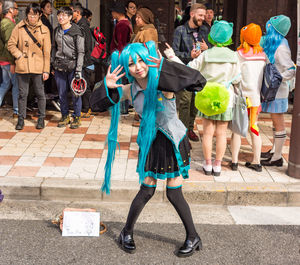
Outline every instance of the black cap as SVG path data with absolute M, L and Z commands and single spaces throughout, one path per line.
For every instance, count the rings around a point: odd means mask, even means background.
M 205 5 L 207 10 L 213 10 L 212 5 L 213 4 L 207 3 Z
M 126 14 L 126 10 L 124 5 L 123 4 L 119 2 L 115 2 L 109 10 L 111 11 L 109 12 L 114 12 L 112 11 L 122 14 Z

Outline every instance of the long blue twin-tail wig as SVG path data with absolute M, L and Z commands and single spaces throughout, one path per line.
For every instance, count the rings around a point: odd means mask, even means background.
M 140 148 L 139 157 L 139 161 L 137 169 L 140 183 L 144 182 L 145 176 L 145 165 L 148 153 L 156 134 L 156 129 L 155 125 L 156 119 L 156 112 L 162 110 L 162 106 L 157 99 L 157 90 L 159 79 L 159 70 L 155 67 L 149 67 L 147 78 L 148 78 L 146 90 L 144 92 L 144 100 L 143 111 L 137 142 Z M 130 74 L 129 67 L 129 58 L 131 57 L 134 63 L 136 63 L 138 56 L 148 65 L 154 64 L 146 59 L 150 56 L 158 58 L 155 44 L 152 40 L 144 44 L 140 43 L 135 43 L 127 45 L 120 54 L 117 51 L 112 54 L 111 72 L 119 65 L 122 65 L 130 83 L 134 81 L 134 77 Z M 119 103 L 112 106 L 112 112 L 111 123 L 108 138 L 108 152 L 105 170 L 105 177 L 102 190 L 109 194 L 110 184 L 111 169 L 114 159 L 117 140 L 117 133 L 120 108 Z
M 101 190 L 106 192 L 106 194 L 110 194 L 110 186 L 111 172 L 113 164 L 115 157 L 115 153 L 117 145 L 117 138 L 118 126 L 120 114 L 120 102 L 117 103 L 110 108 L 111 116 L 111 122 L 109 130 L 106 141 L 107 141 L 108 145 L 108 151 L 107 158 L 105 166 L 105 172 L 104 179 Z M 118 61 L 119 53 L 117 51 L 112 54 L 111 59 L 111 68 L 114 69 L 119 65 Z M 121 87 L 117 87 L 120 97 L 121 98 L 122 96 L 122 91 Z M 118 80 L 117 83 L 121 85 L 121 80 Z M 106 79 L 104 79 L 105 85 L 106 87 Z
M 267 55 L 270 62 L 274 64 L 275 62 L 275 53 L 280 44 L 285 40 L 284 36 L 277 32 L 269 20 L 266 24 L 266 34 L 263 38 L 263 41 L 262 46 L 264 50 L 264 51 Z

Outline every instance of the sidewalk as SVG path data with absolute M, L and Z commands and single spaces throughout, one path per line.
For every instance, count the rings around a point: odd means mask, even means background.
M 82 125 L 79 129 L 57 128 L 57 122 L 60 118 L 60 113 L 53 111 L 47 111 L 46 128 L 40 131 L 35 129 L 36 119 L 36 113 L 27 113 L 32 118 L 26 120 L 24 130 L 18 131 L 14 130 L 17 120 L 13 118 L 11 109 L 0 108 L 0 187 L 7 198 L 57 200 L 86 200 L 131 201 L 139 188 L 138 177 L 135 171 L 138 154 L 138 148 L 136 141 L 139 128 L 132 126 L 133 120 L 133 114 L 121 118 L 119 129 L 119 135 L 120 151 L 117 151 L 112 174 L 112 192 L 110 196 L 103 195 L 100 191 L 106 158 L 107 150 L 104 143 L 109 128 L 110 120 L 109 114 L 105 113 L 86 119 L 82 119 Z M 285 115 L 288 137 L 283 151 L 284 155 L 284 166 L 280 168 L 263 168 L 263 172 L 259 173 L 244 167 L 245 161 L 251 161 L 251 152 L 250 137 L 242 139 L 242 145 L 239 160 L 239 171 L 231 171 L 228 166 L 231 156 L 229 146 L 227 148 L 220 177 L 206 176 L 202 173 L 201 165 L 203 157 L 202 153 L 201 142 L 196 143 L 192 142 L 190 179 L 184 183 L 184 190 L 186 198 L 192 203 L 231 205 L 300 205 L 300 179 L 289 178 L 286 174 L 290 140 L 291 114 Z M 272 145 L 272 123 L 268 114 L 262 114 L 259 122 L 263 143 L 263 151 L 269 150 Z M 165 184 L 160 182 L 155 196 L 156 201 L 165 201 Z M 197 118 L 195 127 L 195 131 L 200 137 L 203 133 L 201 119 Z M 227 134 L 228 144 L 230 143 L 230 130 Z

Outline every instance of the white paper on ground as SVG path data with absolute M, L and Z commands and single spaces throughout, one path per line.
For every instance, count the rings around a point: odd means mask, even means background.
M 63 224 L 62 236 L 82 236 L 95 237 L 99 237 L 100 225 L 100 212 L 83 212 L 69 211 L 65 211 L 64 213 Z

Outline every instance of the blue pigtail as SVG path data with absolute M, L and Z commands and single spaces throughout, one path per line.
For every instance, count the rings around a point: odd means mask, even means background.
M 159 81 L 159 70 L 154 67 L 149 67 L 148 76 L 148 80 L 146 89 L 144 92 L 144 98 L 143 113 L 137 140 L 137 142 L 140 148 L 139 157 L 139 162 L 137 167 L 137 171 L 139 174 L 139 180 L 141 184 L 145 178 L 145 165 L 148 153 L 152 143 L 156 135 L 156 115 L 157 111 L 161 111 L 163 108 L 162 104 L 157 99 L 157 89 Z M 119 57 L 117 52 L 112 54 L 112 72 L 119 64 L 123 66 L 127 77 L 130 83 L 134 81 L 134 77 L 130 75 L 129 68 L 129 58 L 131 57 L 135 64 L 138 56 L 148 65 L 154 64 L 146 59 L 150 56 L 158 58 L 155 43 L 151 41 L 145 44 L 137 43 L 130 44 L 125 47 Z M 107 138 L 108 142 L 108 154 L 105 169 L 105 177 L 102 190 L 109 194 L 111 170 L 115 154 L 117 139 L 117 130 L 119 118 L 119 103 L 113 106 L 111 110 L 111 115 L 112 115 L 109 133 Z M 122 90 L 118 87 L 120 95 Z
M 137 142 L 140 148 L 139 159 L 137 170 L 139 174 L 139 179 L 142 184 L 146 176 L 145 173 L 145 167 L 147 156 L 153 141 L 156 135 L 156 113 L 158 109 L 157 89 L 159 80 L 158 69 L 153 67 L 149 67 L 147 88 L 144 92 L 145 97 L 144 98 L 143 114 L 142 116 Z M 151 56 L 158 58 L 155 43 L 151 41 L 145 44 L 149 54 Z M 154 63 L 147 61 L 145 62 L 150 65 Z
M 270 22 L 270 19 L 266 24 L 266 30 L 267 34 L 263 37 L 263 42 L 262 46 L 264 50 L 264 51 L 267 55 L 270 62 L 274 64 L 275 62 L 275 53 L 277 49 L 285 39 L 281 34 L 276 31 Z
M 119 102 L 115 104 L 110 108 L 111 116 L 111 122 L 108 134 L 106 141 L 108 144 L 108 151 L 107 158 L 105 166 L 105 174 L 104 179 L 101 190 L 107 194 L 110 194 L 111 174 L 113 164 L 115 157 L 116 148 L 117 144 L 118 126 L 120 114 L 120 100 Z M 111 71 L 115 71 L 114 70 L 119 64 L 119 52 L 115 51 L 111 56 Z M 122 95 L 122 87 L 117 87 L 118 91 L 121 99 Z M 121 80 L 118 80 L 118 84 L 121 84 Z M 104 79 L 105 84 L 106 86 L 106 79 Z

